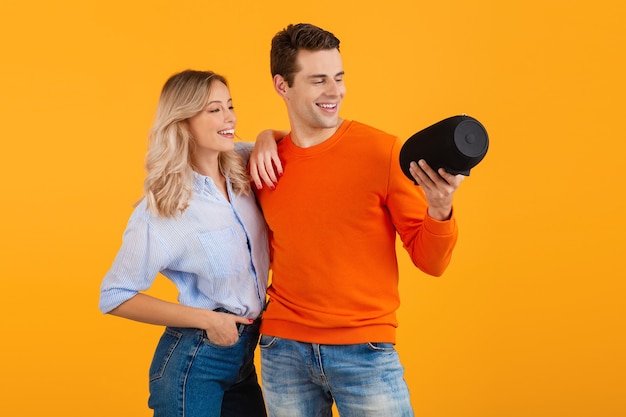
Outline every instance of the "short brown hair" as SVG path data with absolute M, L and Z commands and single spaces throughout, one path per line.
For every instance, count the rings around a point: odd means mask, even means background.
M 270 55 L 270 61 L 272 77 L 279 74 L 283 77 L 289 86 L 292 86 L 294 74 L 299 71 L 296 62 L 298 50 L 303 49 L 313 51 L 335 49 L 339 50 L 340 40 L 332 33 L 311 24 L 301 23 L 297 24 L 291 24 L 276 34 L 272 40 Z

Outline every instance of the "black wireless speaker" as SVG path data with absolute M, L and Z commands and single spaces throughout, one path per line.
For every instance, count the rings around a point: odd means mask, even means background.
M 444 168 L 448 173 L 469 176 L 471 168 L 475 166 L 483 159 L 487 152 L 489 143 L 487 132 L 483 125 L 478 120 L 466 115 L 459 115 L 444 119 L 416 133 L 405 142 L 400 151 L 400 165 L 403 172 L 410 180 L 415 181 L 409 170 L 410 161 L 416 161 L 423 159 L 434 169 Z

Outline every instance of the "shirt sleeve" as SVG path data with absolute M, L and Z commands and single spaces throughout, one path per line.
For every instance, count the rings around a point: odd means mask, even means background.
M 235 149 L 243 159 L 244 163 L 244 165 L 247 165 L 251 154 L 255 144 L 254 142 L 236 142 L 235 145 Z
M 102 282 L 100 292 L 99 309 L 106 314 L 141 291 L 147 290 L 152 284 L 157 274 L 167 266 L 169 258 L 168 254 L 158 234 L 154 232 L 147 218 L 140 216 L 133 216 L 129 221 L 123 236 L 121 247 L 118 252 L 110 269 L 106 274 Z

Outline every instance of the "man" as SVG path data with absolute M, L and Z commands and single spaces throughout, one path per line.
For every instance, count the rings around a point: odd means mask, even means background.
M 457 228 L 452 211 L 452 196 L 464 177 L 432 169 L 423 161 L 412 163 L 411 173 L 421 186 L 416 186 L 404 176 L 399 165 L 400 141 L 395 137 L 355 121 L 343 120 L 338 115 L 346 91 L 338 39 L 331 33 L 310 24 L 295 24 L 277 33 L 272 41 L 271 68 L 276 92 L 283 98 L 287 108 L 291 131 L 278 145 L 278 158 L 269 150 L 274 139 L 258 142 L 251 160 L 251 172 L 257 187 L 257 196 L 272 234 L 272 284 L 268 290 L 269 302 L 263 320 L 261 346 L 262 383 L 269 415 L 279 417 L 305 417 L 330 416 L 334 400 L 341 417 L 388 416 L 413 416 L 402 365 L 395 350 L 396 311 L 399 306 L 398 273 L 395 245 L 397 232 L 416 266 L 429 275 L 440 276 L 447 267 L 457 238 Z M 275 179 L 272 163 L 282 176 L 269 187 L 262 187 L 261 180 Z

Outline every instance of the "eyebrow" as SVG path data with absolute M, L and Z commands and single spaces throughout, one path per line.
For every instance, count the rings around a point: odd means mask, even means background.
M 307 78 L 311 79 L 314 78 L 326 78 L 329 76 L 325 74 L 311 74 L 313 75 L 309 75 Z M 345 75 L 345 72 L 343 71 L 340 72 L 334 75 L 334 77 L 341 76 Z
M 215 100 L 207 102 L 207 105 L 214 103 L 221 103 L 221 100 Z M 230 98 L 225 102 L 227 103 L 232 102 L 232 98 Z

